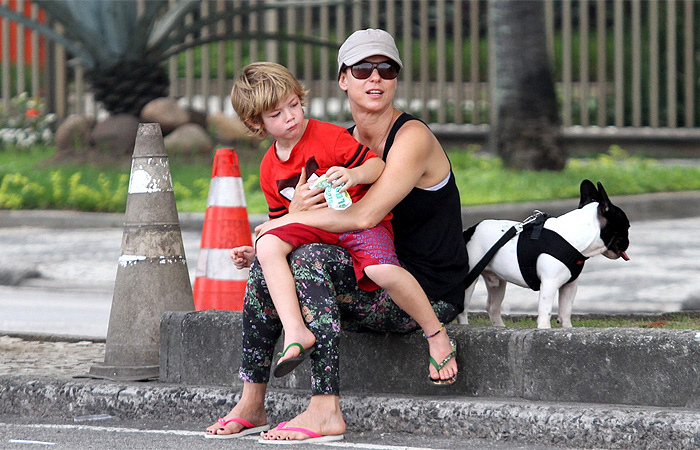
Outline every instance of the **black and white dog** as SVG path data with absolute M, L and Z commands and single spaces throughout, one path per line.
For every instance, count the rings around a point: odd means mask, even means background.
M 563 327 L 571 327 L 571 317 L 573 302 L 577 288 L 577 278 L 586 259 L 601 254 L 611 259 L 629 259 L 625 252 L 629 245 L 628 231 L 630 224 L 626 214 L 618 207 L 612 204 L 601 183 L 597 183 L 598 189 L 590 180 L 583 180 L 580 188 L 581 196 L 578 208 L 558 217 L 541 216 L 525 226 L 519 234 L 506 242 L 495 254 L 481 274 L 485 282 L 488 295 L 486 308 L 493 326 L 504 326 L 501 316 L 501 306 L 504 296 L 507 282 L 540 291 L 538 307 L 538 328 L 550 328 L 550 318 L 554 301 L 558 295 L 558 319 Z M 503 220 L 485 220 L 463 232 L 471 270 L 503 235 L 514 226 L 519 229 L 518 222 Z M 468 324 L 467 312 L 476 283 L 474 282 L 466 290 L 464 312 L 458 316 L 459 323 Z

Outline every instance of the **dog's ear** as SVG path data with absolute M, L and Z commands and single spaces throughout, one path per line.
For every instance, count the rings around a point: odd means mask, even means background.
M 601 182 L 597 182 L 599 197 L 599 206 L 598 210 L 601 215 L 606 212 L 610 210 L 612 204 Z
M 580 202 L 578 208 L 581 208 L 586 205 L 593 202 L 599 202 L 600 200 L 599 194 L 594 184 L 590 180 L 586 179 L 582 181 L 580 188 L 581 197 L 580 198 Z

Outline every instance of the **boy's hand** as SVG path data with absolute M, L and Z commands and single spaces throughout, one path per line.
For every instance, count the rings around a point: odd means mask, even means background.
M 315 209 L 326 207 L 323 189 L 309 189 L 309 184 L 306 175 L 305 168 L 302 168 L 299 181 L 295 188 L 293 197 L 288 208 L 289 213 L 291 213 Z
M 355 172 L 350 169 L 344 167 L 338 166 L 333 166 L 326 171 L 326 176 L 328 180 L 332 185 L 335 188 L 342 185 L 340 192 L 348 191 L 347 189 L 358 184 L 358 181 L 355 176 Z
M 254 258 L 255 254 L 254 250 L 252 246 L 242 246 L 234 248 L 230 251 L 230 256 L 233 261 L 236 268 L 241 269 L 250 267 Z

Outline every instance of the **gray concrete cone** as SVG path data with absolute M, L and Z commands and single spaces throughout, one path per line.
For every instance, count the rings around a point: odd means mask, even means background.
M 162 314 L 167 311 L 194 311 L 194 305 L 191 285 L 173 190 L 168 160 L 163 141 L 160 125 L 156 123 L 140 123 L 134 149 L 126 208 L 124 229 L 107 334 L 104 364 L 91 367 L 88 376 L 94 378 L 129 381 L 158 379 L 159 374 L 159 354 L 160 322 Z

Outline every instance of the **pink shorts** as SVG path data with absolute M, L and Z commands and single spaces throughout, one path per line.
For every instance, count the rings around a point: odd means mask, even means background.
M 290 244 L 296 248 L 304 244 L 317 243 L 323 243 L 341 246 L 349 251 L 353 260 L 353 266 L 359 287 L 366 291 L 373 291 L 380 288 L 364 273 L 365 267 L 382 264 L 400 265 L 397 257 L 393 239 L 393 230 L 390 222 L 385 220 L 373 228 L 343 233 L 335 233 L 329 232 L 305 225 L 296 223 L 289 224 L 270 230 L 265 234 L 271 234 Z

